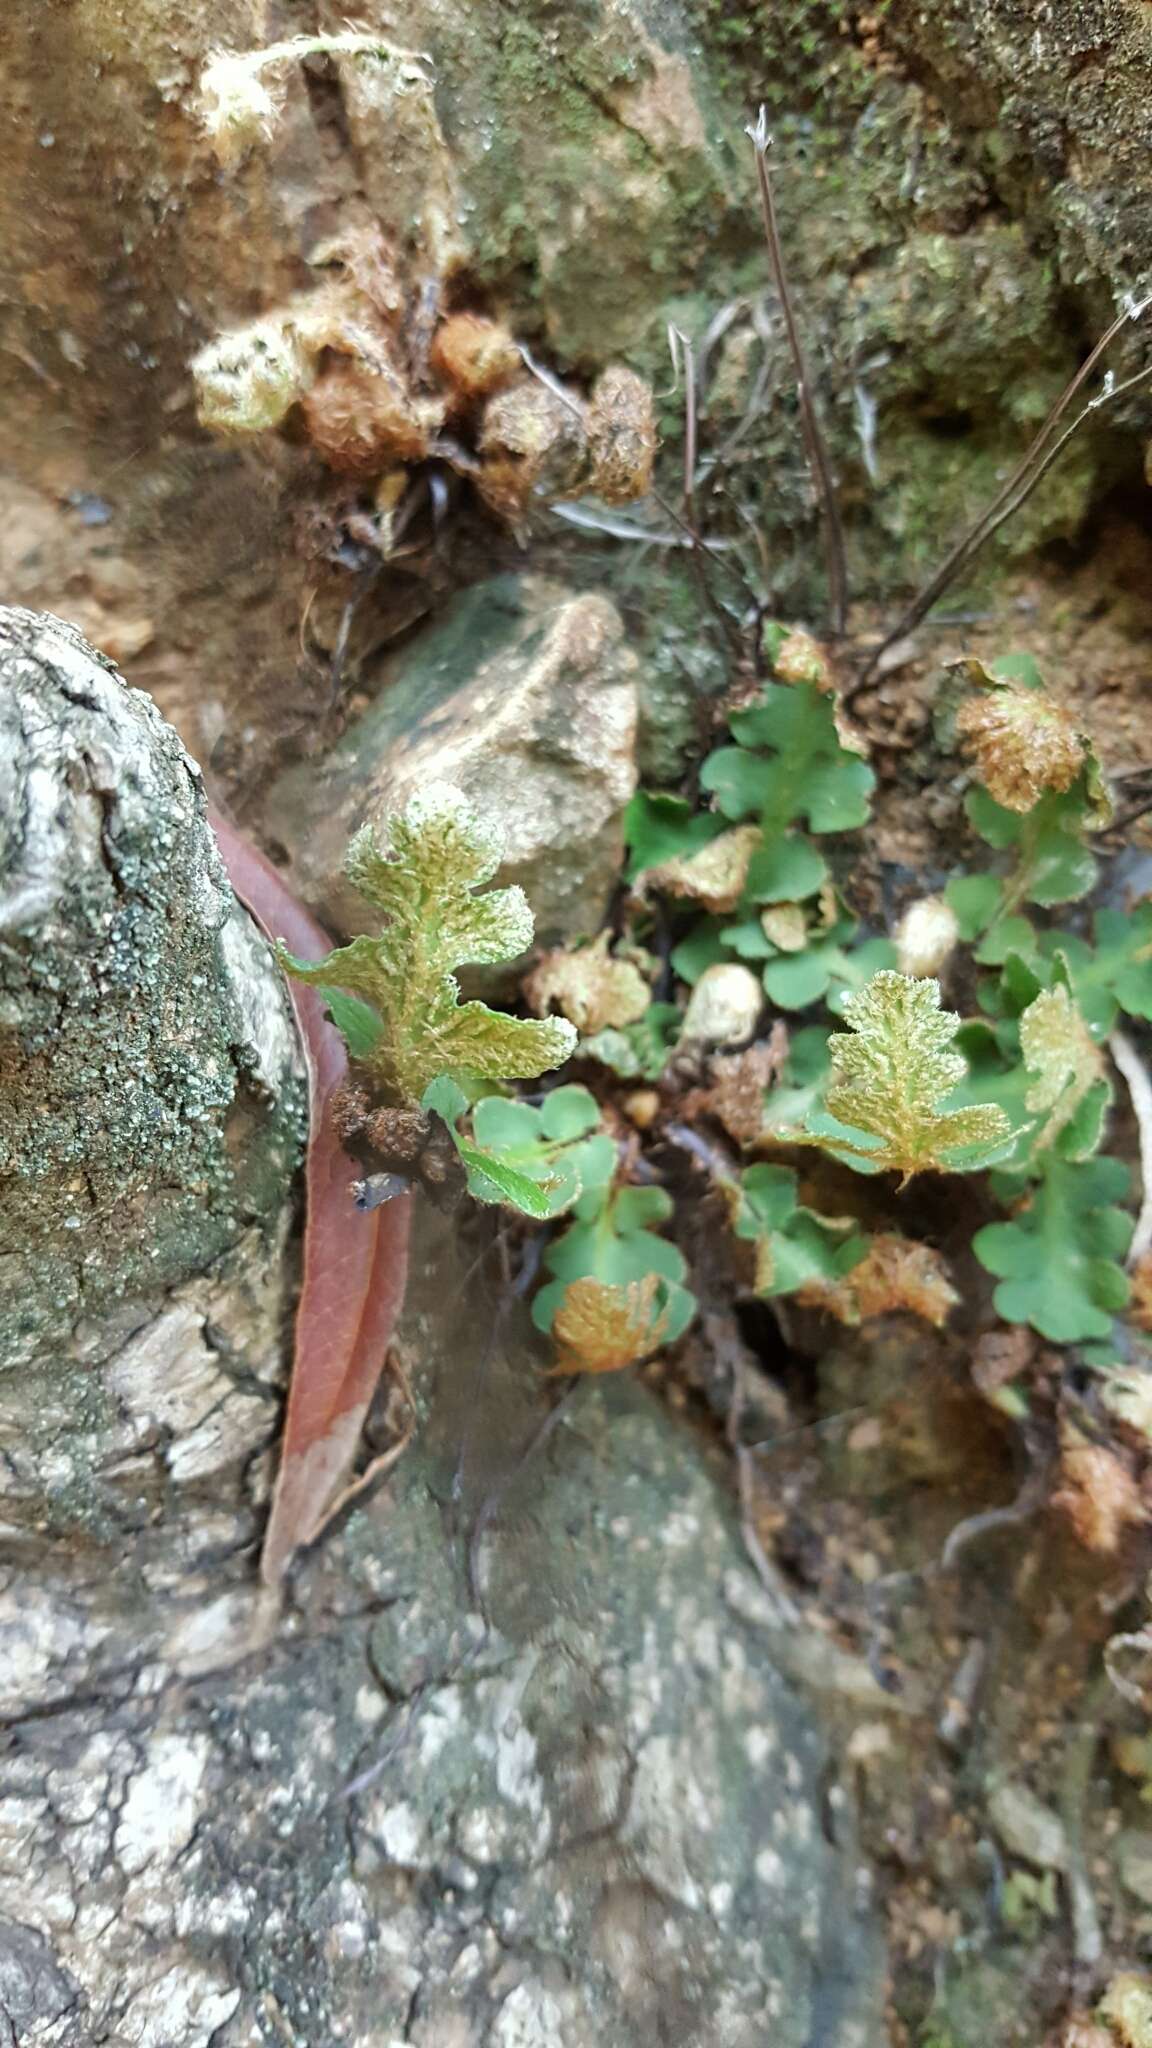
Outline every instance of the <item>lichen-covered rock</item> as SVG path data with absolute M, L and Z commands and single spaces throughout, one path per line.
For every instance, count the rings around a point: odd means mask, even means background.
M 462 1344 L 444 1303 L 463 1264 L 438 1224 L 423 1241 L 402 1340 L 433 1420 L 376 1500 L 304 1567 L 283 1637 L 258 1660 L 230 1666 L 229 1613 L 205 1611 L 198 1646 L 172 1639 L 116 1706 L 85 1703 L 27 1720 L 0 1793 L 0 1956 L 44 2027 L 66 2008 L 59 2048 L 93 2040 L 239 2048 L 264 2039 L 420 2048 L 706 2048 L 881 2048 L 884 1961 L 868 1888 L 845 1830 L 831 1843 L 821 1815 L 828 1763 L 808 1697 L 780 1674 L 774 1614 L 746 1558 L 727 1489 L 715 1482 L 695 1434 L 638 1387 L 587 1383 L 547 1446 L 519 1472 L 505 1441 L 502 1484 L 487 1465 L 493 1432 L 523 1441 L 539 1391 L 531 1339 L 519 1325 L 500 1349 L 462 1450 L 453 1432 L 475 1378 L 474 1304 L 461 1304 L 472 1342 Z M 486 1612 L 472 1609 L 465 1558 Z
M 210 1555 L 253 1538 L 261 1460 L 277 1427 L 288 1280 L 283 1254 L 305 1114 L 302 1068 L 289 1003 L 267 945 L 233 897 L 207 818 L 200 773 L 152 705 L 60 619 L 11 608 L 0 611 L 0 1526 L 0 1699 L 6 1712 L 70 1689 L 101 1660 L 120 1664 L 173 1624 L 164 1602 Z
M 540 579 L 507 577 L 471 589 L 391 663 L 378 699 L 326 758 L 289 771 L 271 791 L 266 826 L 290 856 L 293 887 L 328 921 L 345 930 L 371 930 L 371 911 L 341 878 L 343 859 L 353 832 L 365 823 L 382 832 L 388 816 L 416 789 L 447 779 L 465 791 L 483 818 L 498 829 L 507 850 L 499 880 L 522 885 L 535 913 L 537 937 L 546 942 L 569 940 L 598 931 L 623 860 L 623 809 L 635 786 L 636 660 L 624 645 L 622 624 L 613 606 L 600 595 L 575 593 Z
M 254 1218 L 278 1216 L 299 1145 L 302 1102 L 294 1028 L 279 977 L 247 916 L 237 906 L 207 822 L 200 773 L 150 702 L 58 619 L 11 609 L 0 612 L 0 1021 L 3 1031 L 0 1227 L 0 1364 L 46 1366 L 61 1338 L 131 1300 L 146 1301 L 213 1264 Z

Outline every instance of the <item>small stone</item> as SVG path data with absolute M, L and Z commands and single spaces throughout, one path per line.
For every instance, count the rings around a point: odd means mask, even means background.
M 993 1790 L 988 1803 L 989 1816 L 1000 1839 L 1010 1853 L 1039 1869 L 1065 1870 L 1068 1863 L 1068 1848 L 1064 1826 L 1058 1815 L 1025 1785 L 1017 1781 L 1004 1781 Z
M 1122 1832 L 1115 1843 L 1114 1852 L 1121 1882 L 1127 1891 L 1147 1905 L 1152 1906 L 1152 1831 L 1130 1829 Z
M 753 1036 L 763 1008 L 764 998 L 760 982 L 750 969 L 738 963 L 717 963 L 704 970 L 693 990 L 683 1024 L 682 1040 L 702 1040 L 715 1046 L 742 1045 Z
M 537 942 L 547 947 L 598 933 L 623 861 L 623 810 L 635 787 L 636 660 L 624 643 L 622 622 L 609 600 L 539 579 L 508 577 L 476 586 L 448 609 L 435 629 L 415 639 L 393 662 L 373 706 L 324 761 L 289 771 L 271 791 L 267 824 L 292 855 L 291 886 L 337 929 L 354 932 L 374 929 L 373 913 L 342 878 L 345 853 L 355 830 L 365 822 L 378 833 L 414 790 L 445 779 L 461 788 L 507 850 L 496 881 L 521 885 L 535 915 Z

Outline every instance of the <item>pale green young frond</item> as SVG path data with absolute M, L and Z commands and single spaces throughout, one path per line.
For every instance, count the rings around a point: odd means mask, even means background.
M 940 1008 L 940 988 L 934 980 L 913 978 L 892 970 L 881 970 L 842 1005 L 849 1032 L 833 1034 L 827 1043 L 833 1071 L 825 1099 L 825 1110 L 848 1130 L 844 1138 L 819 1134 L 818 1141 L 874 1168 L 898 1170 L 906 1179 L 929 1168 L 968 1169 L 985 1163 L 1011 1135 L 1008 1119 L 999 1107 L 985 1103 L 953 1110 L 943 1106 L 948 1095 L 966 1075 L 966 1061 L 952 1048 L 960 1018 Z
M 1046 1119 L 1033 1142 L 1038 1149 L 1046 1148 L 1067 1127 L 1090 1092 L 1106 1081 L 1103 1056 L 1064 982 L 1057 982 L 1053 987 L 1041 991 L 1020 1018 L 1020 1044 L 1026 1070 L 1033 1079 L 1025 1098 L 1027 1110 Z M 1106 1103 L 1106 1091 L 1094 1119 L 1093 1145 L 1098 1142 L 1100 1115 Z
M 299 979 L 352 992 L 371 1005 L 381 1028 L 360 1060 L 390 1099 L 418 1103 L 429 1083 L 446 1073 L 486 1080 L 530 1079 L 568 1059 L 576 1044 L 576 1032 L 564 1018 L 519 1020 L 474 1001 L 461 1006 L 455 969 L 461 965 L 495 963 L 514 958 L 532 942 L 534 918 L 523 892 L 517 886 L 475 894 L 496 873 L 502 854 L 500 839 L 457 788 L 436 782 L 417 794 L 391 823 L 389 851 L 362 830 L 353 841 L 346 864 L 347 877 L 387 920 L 379 936 L 361 936 L 315 964 L 298 961 L 281 949 L 282 964 Z

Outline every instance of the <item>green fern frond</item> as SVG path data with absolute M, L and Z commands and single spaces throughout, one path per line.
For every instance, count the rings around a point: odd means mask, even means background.
M 944 1106 L 947 1096 L 966 1075 L 965 1060 L 951 1048 L 961 1019 L 941 1009 L 937 981 L 906 976 L 894 970 L 881 970 L 842 1005 L 849 1032 L 832 1034 L 827 1043 L 833 1071 L 824 1107 L 842 1130 L 820 1129 L 818 1120 L 809 1121 L 809 1133 L 820 1145 L 872 1170 L 893 1169 L 906 1180 L 926 1169 L 970 1170 L 990 1163 L 1012 1135 L 1004 1110 L 990 1103 L 952 1109 Z
M 475 1000 L 461 1005 L 455 969 L 462 965 L 499 963 L 521 954 L 533 940 L 533 915 L 522 890 L 514 886 L 475 894 L 496 873 L 503 852 L 498 838 L 481 820 L 463 793 L 441 782 L 417 794 L 390 824 L 391 851 L 381 850 L 366 829 L 355 836 L 346 863 L 347 878 L 388 920 L 379 936 L 360 936 L 317 963 L 303 962 L 278 947 L 281 964 L 299 980 L 346 991 L 370 1004 L 381 1028 L 361 1062 L 391 1100 L 416 1104 L 432 1081 L 445 1074 L 488 1080 L 531 1078 L 564 1062 L 575 1048 L 576 1032 L 565 1019 L 526 1020 L 510 1017 Z

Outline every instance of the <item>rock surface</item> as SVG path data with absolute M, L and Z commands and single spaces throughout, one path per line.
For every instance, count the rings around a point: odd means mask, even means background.
M 252 1539 L 262 1455 L 277 1427 L 289 1275 L 283 1253 L 304 1120 L 303 1078 L 291 1009 L 266 944 L 234 899 L 208 823 L 199 772 L 154 707 L 59 619 L 9 608 L 0 612 L 0 1711 L 55 1699 L 142 1652 L 175 1624 L 163 1598 L 202 1562 Z
M 255 1663 L 227 1666 L 229 1613 L 205 1604 L 198 1653 L 154 1658 L 118 1702 L 26 1718 L 0 1794 L 0 1955 L 10 2011 L 36 2015 L 37 2043 L 246 2048 L 253 2042 L 423 2048 L 745 2048 L 880 2048 L 883 1961 L 867 1888 L 847 1838 L 830 1843 L 822 1815 L 826 1761 L 810 1701 L 775 1668 L 775 1617 L 744 1555 L 726 1489 L 715 1484 L 692 1432 L 634 1385 L 586 1385 L 545 1448 L 487 1502 L 487 1534 L 477 1537 L 478 1493 L 467 1486 L 456 1535 L 447 1508 L 462 1455 L 442 1426 L 475 1372 L 476 1304 L 464 1301 L 455 1331 L 442 1311 L 454 1257 L 440 1225 L 419 1259 L 404 1337 L 434 1419 L 378 1498 L 305 1566 L 282 1638 Z M 517 1331 L 493 1364 L 508 1424 L 506 1372 L 537 1385 L 531 1338 Z M 472 1612 L 461 1572 L 469 1550 L 486 1613 Z M 513 1433 L 531 1419 L 530 1392 Z
M 329 924 L 346 931 L 371 929 L 371 912 L 342 880 L 342 864 L 351 835 L 365 822 L 378 831 L 414 790 L 435 779 L 462 787 L 486 822 L 497 825 L 508 852 L 498 880 L 522 884 L 534 909 L 538 939 L 546 944 L 588 936 L 600 929 L 623 859 L 623 809 L 635 787 L 636 659 L 623 645 L 623 628 L 613 605 L 598 595 L 573 593 L 542 579 L 506 577 L 471 589 L 389 666 L 378 699 L 324 760 L 291 770 L 273 787 L 265 813 L 266 829 L 289 853 L 291 886 Z

